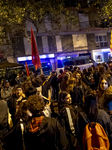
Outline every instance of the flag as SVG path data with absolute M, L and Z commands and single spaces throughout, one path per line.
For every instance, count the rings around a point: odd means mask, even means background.
M 38 51 L 35 39 L 32 27 L 31 30 L 31 42 L 32 56 L 32 62 L 35 66 L 35 70 L 36 70 L 41 67 L 41 63 Z
M 28 62 L 25 62 L 26 66 L 26 71 L 28 77 L 29 75 L 29 69 L 27 63 Z
M 112 54 L 112 31 L 111 29 L 111 33 L 110 42 L 110 51 Z

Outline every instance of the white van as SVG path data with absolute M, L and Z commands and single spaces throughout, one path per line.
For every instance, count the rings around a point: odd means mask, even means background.
M 80 57 L 75 57 L 63 59 L 57 59 L 57 69 L 56 70 L 58 75 L 59 75 L 59 71 L 60 69 L 64 70 L 65 66 L 68 66 L 79 67 L 81 71 L 84 69 L 86 69 L 92 66 L 92 65 L 96 66 L 98 64 L 93 60 L 91 59 L 87 56 L 78 56 Z

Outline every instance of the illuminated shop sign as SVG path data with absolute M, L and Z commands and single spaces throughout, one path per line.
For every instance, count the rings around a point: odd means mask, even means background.
M 17 61 L 23 61 L 32 60 L 32 56 L 26 56 L 24 57 L 19 57 L 18 56 Z M 50 58 L 54 58 L 54 54 L 49 54 L 45 55 L 40 55 L 40 59 Z

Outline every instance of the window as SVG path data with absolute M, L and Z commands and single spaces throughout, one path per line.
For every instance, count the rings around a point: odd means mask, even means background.
M 75 60 L 75 65 L 80 65 L 85 64 L 85 60 L 83 59 L 79 59 L 81 60 Z
M 65 61 L 64 64 L 64 66 L 69 66 L 74 65 L 74 62 L 72 61 Z
M 101 35 L 99 36 L 95 36 L 95 39 L 96 47 L 101 48 L 107 47 L 108 46 L 107 41 L 107 36 L 105 35 Z
M 58 68 L 63 68 L 63 61 L 61 60 L 57 60 L 58 62 Z

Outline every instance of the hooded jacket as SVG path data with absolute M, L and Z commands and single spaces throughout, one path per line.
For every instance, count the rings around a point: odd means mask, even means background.
M 68 150 L 69 146 L 68 140 L 67 139 L 65 135 L 65 133 L 63 129 L 57 120 L 52 118 L 49 118 L 42 116 L 38 117 L 34 117 L 31 121 L 24 124 L 24 136 L 23 134 L 24 140 L 22 140 L 22 133 L 20 127 L 20 123 L 17 124 L 14 132 L 13 139 L 13 147 L 11 147 L 11 149 L 22 150 L 22 141 L 24 141 L 24 145 L 26 150 L 46 150 L 44 149 L 53 150 Z M 11 142 L 10 144 L 12 145 Z M 16 146 L 16 149 L 15 147 Z
M 110 103 L 112 100 L 112 85 L 110 85 L 104 92 L 100 94 L 99 99 L 99 103 L 101 108 L 103 108 L 108 114 L 111 110 L 112 112 L 111 108 L 112 110 L 112 103 Z

